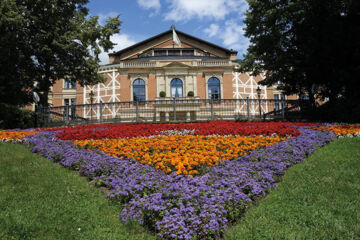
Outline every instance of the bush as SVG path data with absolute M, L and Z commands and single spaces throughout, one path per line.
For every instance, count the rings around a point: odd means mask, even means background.
M 1 114 L 0 123 L 0 129 L 9 129 L 20 128 L 22 129 L 27 128 L 31 128 L 35 126 L 35 116 L 33 111 L 21 109 L 21 107 L 16 105 L 10 105 L 2 103 L 0 103 L 0 110 Z
M 343 99 L 339 99 L 334 103 L 328 102 L 314 109 L 308 109 L 306 113 L 308 120 L 312 121 L 333 122 L 337 122 L 356 123 L 360 122 L 360 105 L 356 101 L 352 101 Z
M 166 93 L 163 91 L 162 90 L 159 94 L 160 97 L 166 97 Z
M 189 91 L 187 95 L 189 97 L 194 97 L 194 92 L 193 91 Z

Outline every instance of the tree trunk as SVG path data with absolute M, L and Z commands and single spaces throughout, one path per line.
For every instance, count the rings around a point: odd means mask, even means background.
M 313 108 L 315 108 L 316 105 L 315 100 L 314 93 L 312 91 L 312 85 L 307 85 L 307 89 L 306 87 L 309 97 L 310 107 Z

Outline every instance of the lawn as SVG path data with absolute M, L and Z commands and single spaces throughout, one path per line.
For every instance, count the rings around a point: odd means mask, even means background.
M 341 239 L 360 239 L 360 138 L 344 138 L 320 149 L 309 157 L 304 163 L 296 165 L 289 169 L 275 190 L 246 213 L 244 218 L 226 232 L 225 239 Z
M 36 154 L 31 153 L 25 146 L 7 143 L 0 143 L 0 239 L 156 239 L 135 222 L 124 224 L 119 220 L 120 205 L 110 202 L 102 191 L 91 186 L 84 177 L 79 177 L 78 172 L 70 171 Z
M 155 238 L 155 234 L 162 239 L 294 239 L 349 239 L 359 237 L 359 228 L 357 223 L 359 204 L 359 143 L 360 127 L 356 125 L 345 125 L 279 122 L 234 122 L 216 121 L 205 123 L 158 124 L 137 124 L 91 125 L 29 131 L 0 131 L 0 140 L 23 143 L 33 154 L 20 145 L 1 144 L 0 153 L 4 157 L 0 164 L 1 195 L 0 206 L 2 210 L 0 214 L 1 226 L 0 238 L 121 239 L 140 239 Z M 337 138 L 344 138 L 333 143 Z

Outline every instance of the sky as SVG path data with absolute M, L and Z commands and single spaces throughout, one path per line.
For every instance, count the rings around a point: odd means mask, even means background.
M 107 18 L 120 14 L 121 26 L 120 33 L 113 35 L 111 40 L 117 44 L 110 52 L 117 51 L 170 29 L 171 25 L 174 24 L 175 28 L 181 31 L 220 46 L 238 51 L 238 58 L 242 58 L 249 44 L 249 40 L 244 35 L 244 26 L 245 13 L 248 7 L 246 0 L 90 0 L 87 6 L 90 10 L 90 15 L 98 15 L 100 24 L 105 24 Z M 108 59 L 107 52 L 100 54 L 101 64 L 108 64 Z

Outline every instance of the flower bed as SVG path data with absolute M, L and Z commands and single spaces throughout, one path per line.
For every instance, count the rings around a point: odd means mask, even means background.
M 3 130 L 5 131 L 0 131 L 0 142 L 21 142 L 24 137 L 36 134 L 38 134 L 38 132 L 32 131 L 7 131 Z
M 249 154 L 253 150 L 274 144 L 286 139 L 278 137 L 242 136 L 195 136 L 187 135 L 183 136 L 178 134 L 169 136 L 157 136 L 150 138 L 143 137 L 139 138 L 99 140 L 76 140 L 73 144 L 95 150 L 99 150 L 107 153 L 112 156 L 123 158 L 132 158 L 143 164 L 148 164 L 167 173 L 175 171 L 178 174 L 186 174 L 190 176 L 197 175 L 203 166 L 212 166 L 222 161 L 234 159 L 240 156 Z
M 335 136 L 332 132 L 310 129 L 306 127 L 290 128 L 290 126 L 299 126 L 307 124 L 279 123 L 234 123 L 212 122 L 214 123 L 184 124 L 128 125 L 124 124 L 116 125 L 100 125 L 83 127 L 65 128 L 64 132 L 56 132 L 58 129 L 27 137 L 27 142 L 33 151 L 65 166 L 78 171 L 98 185 L 107 186 L 110 190 L 109 197 L 126 204 L 120 216 L 123 221 L 134 219 L 156 230 L 159 236 L 165 238 L 191 239 L 216 238 L 221 236 L 228 223 L 237 219 L 245 210 L 249 203 L 265 195 L 270 188 L 275 186 L 277 176 L 283 174 L 289 166 L 305 160 L 306 156 L 325 144 L 329 143 Z M 236 136 L 220 136 L 206 137 L 222 143 L 234 144 L 235 155 L 224 155 L 224 158 L 236 158 L 228 161 L 220 161 L 201 175 L 191 177 L 173 172 L 166 174 L 161 167 L 156 168 L 155 160 L 149 160 L 154 167 L 147 164 L 142 164 L 129 158 L 122 148 L 131 145 L 135 147 L 132 152 L 141 151 L 131 157 L 139 157 L 139 161 L 144 160 L 145 147 L 149 148 L 160 144 L 150 141 L 153 139 L 165 144 L 163 151 L 169 151 L 168 145 L 179 143 L 180 150 L 190 151 L 191 148 L 186 149 L 186 144 L 202 145 L 203 156 L 208 143 L 202 141 L 201 133 L 224 135 L 228 135 L 232 130 L 234 135 L 255 135 L 278 136 L 297 136 L 278 143 L 267 141 L 265 137 L 239 137 L 238 141 Z M 101 139 L 113 137 L 128 137 L 129 139 L 102 140 L 78 142 L 82 146 L 75 145 L 70 141 L 63 141 L 54 136 L 64 139 Z M 258 144 L 262 140 L 266 148 L 250 147 L 246 150 L 245 146 L 251 146 L 242 143 L 235 146 L 242 139 Z M 90 151 L 81 147 L 86 145 L 93 146 L 109 153 L 123 158 L 114 157 L 100 151 Z M 148 139 L 131 137 L 159 135 L 160 134 L 171 136 L 156 136 Z M 224 154 L 232 147 L 224 146 L 220 153 Z M 237 158 L 236 154 L 242 155 L 242 150 L 248 154 Z M 188 155 L 189 161 L 195 160 L 195 156 Z M 169 168 L 179 169 L 170 164 Z M 113 144 L 120 144 L 117 149 Z M 217 128 L 216 123 L 222 126 Z M 189 137 L 185 134 L 194 134 Z
M 314 129 L 321 130 L 331 131 L 331 132 L 335 133 L 338 137 L 343 136 L 341 137 L 347 136 L 351 137 L 352 136 L 360 136 L 360 125 L 333 125 L 329 126 L 324 126 L 314 127 Z
M 45 131 L 56 131 L 63 130 L 57 134 L 57 138 L 64 140 L 77 140 L 100 139 L 110 139 L 127 138 L 143 136 L 146 137 L 156 135 L 164 131 L 175 130 L 188 130 L 193 131 L 193 135 L 240 135 L 244 136 L 255 135 L 271 136 L 274 133 L 282 137 L 289 136 L 297 136 L 301 133 L 298 130 L 293 128 L 293 126 L 311 126 L 315 124 L 301 123 L 277 122 L 240 122 L 218 121 L 213 122 L 197 123 L 160 124 L 111 124 L 93 125 L 70 127 L 63 128 L 43 129 Z

